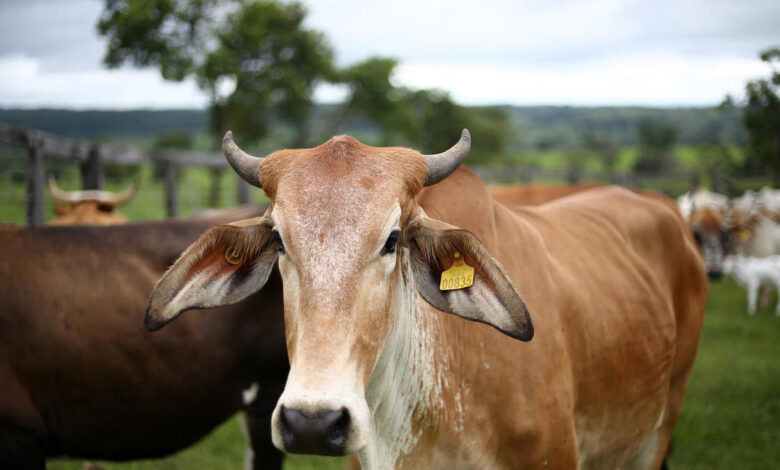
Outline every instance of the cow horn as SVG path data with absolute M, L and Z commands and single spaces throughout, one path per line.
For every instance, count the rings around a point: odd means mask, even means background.
M 55 175 L 50 175 L 48 180 L 50 193 L 55 200 L 61 203 L 70 203 L 75 202 L 79 199 L 74 197 L 70 193 L 61 189 L 58 185 L 54 176 Z
M 228 130 L 223 139 L 223 151 L 227 160 L 233 169 L 238 173 L 241 178 L 250 184 L 257 187 L 262 188 L 262 182 L 259 167 L 264 159 L 252 156 L 246 153 L 237 146 L 233 140 L 232 132 Z
M 132 199 L 137 192 L 139 185 L 138 179 L 135 179 L 130 187 L 122 192 L 117 194 L 113 194 L 106 192 L 101 192 L 101 198 L 100 202 L 106 204 L 113 206 L 118 206 L 126 203 Z
M 468 154 L 471 144 L 470 134 L 468 129 L 464 129 L 459 141 L 451 148 L 441 153 L 432 155 L 423 155 L 428 169 L 428 174 L 425 182 L 425 186 L 435 184 L 443 180 L 454 171 L 455 171 Z

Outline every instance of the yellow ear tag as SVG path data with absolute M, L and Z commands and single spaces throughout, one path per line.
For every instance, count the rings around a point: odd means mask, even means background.
M 747 229 L 740 229 L 738 233 L 738 237 L 741 241 L 745 241 L 750 238 L 750 231 Z
M 441 273 L 440 290 L 454 290 L 469 287 L 473 284 L 474 278 L 474 268 L 466 264 L 464 260 L 461 257 L 460 253 L 456 252 L 454 255 L 455 260 L 450 268 Z
M 237 250 L 230 250 L 225 253 L 225 259 L 228 263 L 232 265 L 236 265 L 240 263 L 241 259 L 240 255 Z

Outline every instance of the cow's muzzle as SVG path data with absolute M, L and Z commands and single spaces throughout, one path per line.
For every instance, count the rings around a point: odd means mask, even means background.
M 346 407 L 334 410 L 322 411 L 313 415 L 309 415 L 299 410 L 282 406 L 280 416 L 280 426 L 285 449 L 292 453 L 337 456 L 345 454 L 345 448 L 351 425 L 350 415 Z

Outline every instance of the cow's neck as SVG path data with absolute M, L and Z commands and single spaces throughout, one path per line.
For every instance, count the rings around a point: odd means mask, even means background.
M 371 413 L 371 435 L 368 446 L 359 454 L 364 469 L 382 469 L 395 467 L 400 457 L 413 451 L 437 416 L 442 414 L 441 395 L 446 383 L 446 358 L 438 352 L 439 326 L 437 320 L 415 288 L 407 249 L 398 253 L 401 270 L 398 280 L 405 279 L 395 294 L 394 322 L 386 339 L 368 383 L 366 397 Z

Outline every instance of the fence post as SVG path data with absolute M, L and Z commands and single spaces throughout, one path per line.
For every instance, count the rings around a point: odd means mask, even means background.
M 100 154 L 98 146 L 91 146 L 89 150 L 87 160 L 81 165 L 82 183 L 82 189 L 89 190 L 93 190 L 102 189 L 103 185 L 103 181 L 101 169 Z
M 165 159 L 163 164 L 164 168 L 165 199 L 166 207 L 166 214 L 168 218 L 178 217 L 179 213 L 179 201 L 177 189 L 177 168 L 175 163 L 170 159 Z
M 26 183 L 27 224 L 33 226 L 38 226 L 43 225 L 44 219 L 44 194 L 43 190 L 45 169 L 43 159 L 43 155 L 40 142 L 31 139 L 28 133 L 28 158 Z
M 248 204 L 250 199 L 250 194 L 249 190 L 251 186 L 239 176 L 237 179 L 237 199 L 239 205 L 244 204 Z
M 212 168 L 210 173 L 209 199 L 208 203 L 210 207 L 219 207 L 220 205 L 222 189 L 222 173 L 221 169 L 217 168 Z

